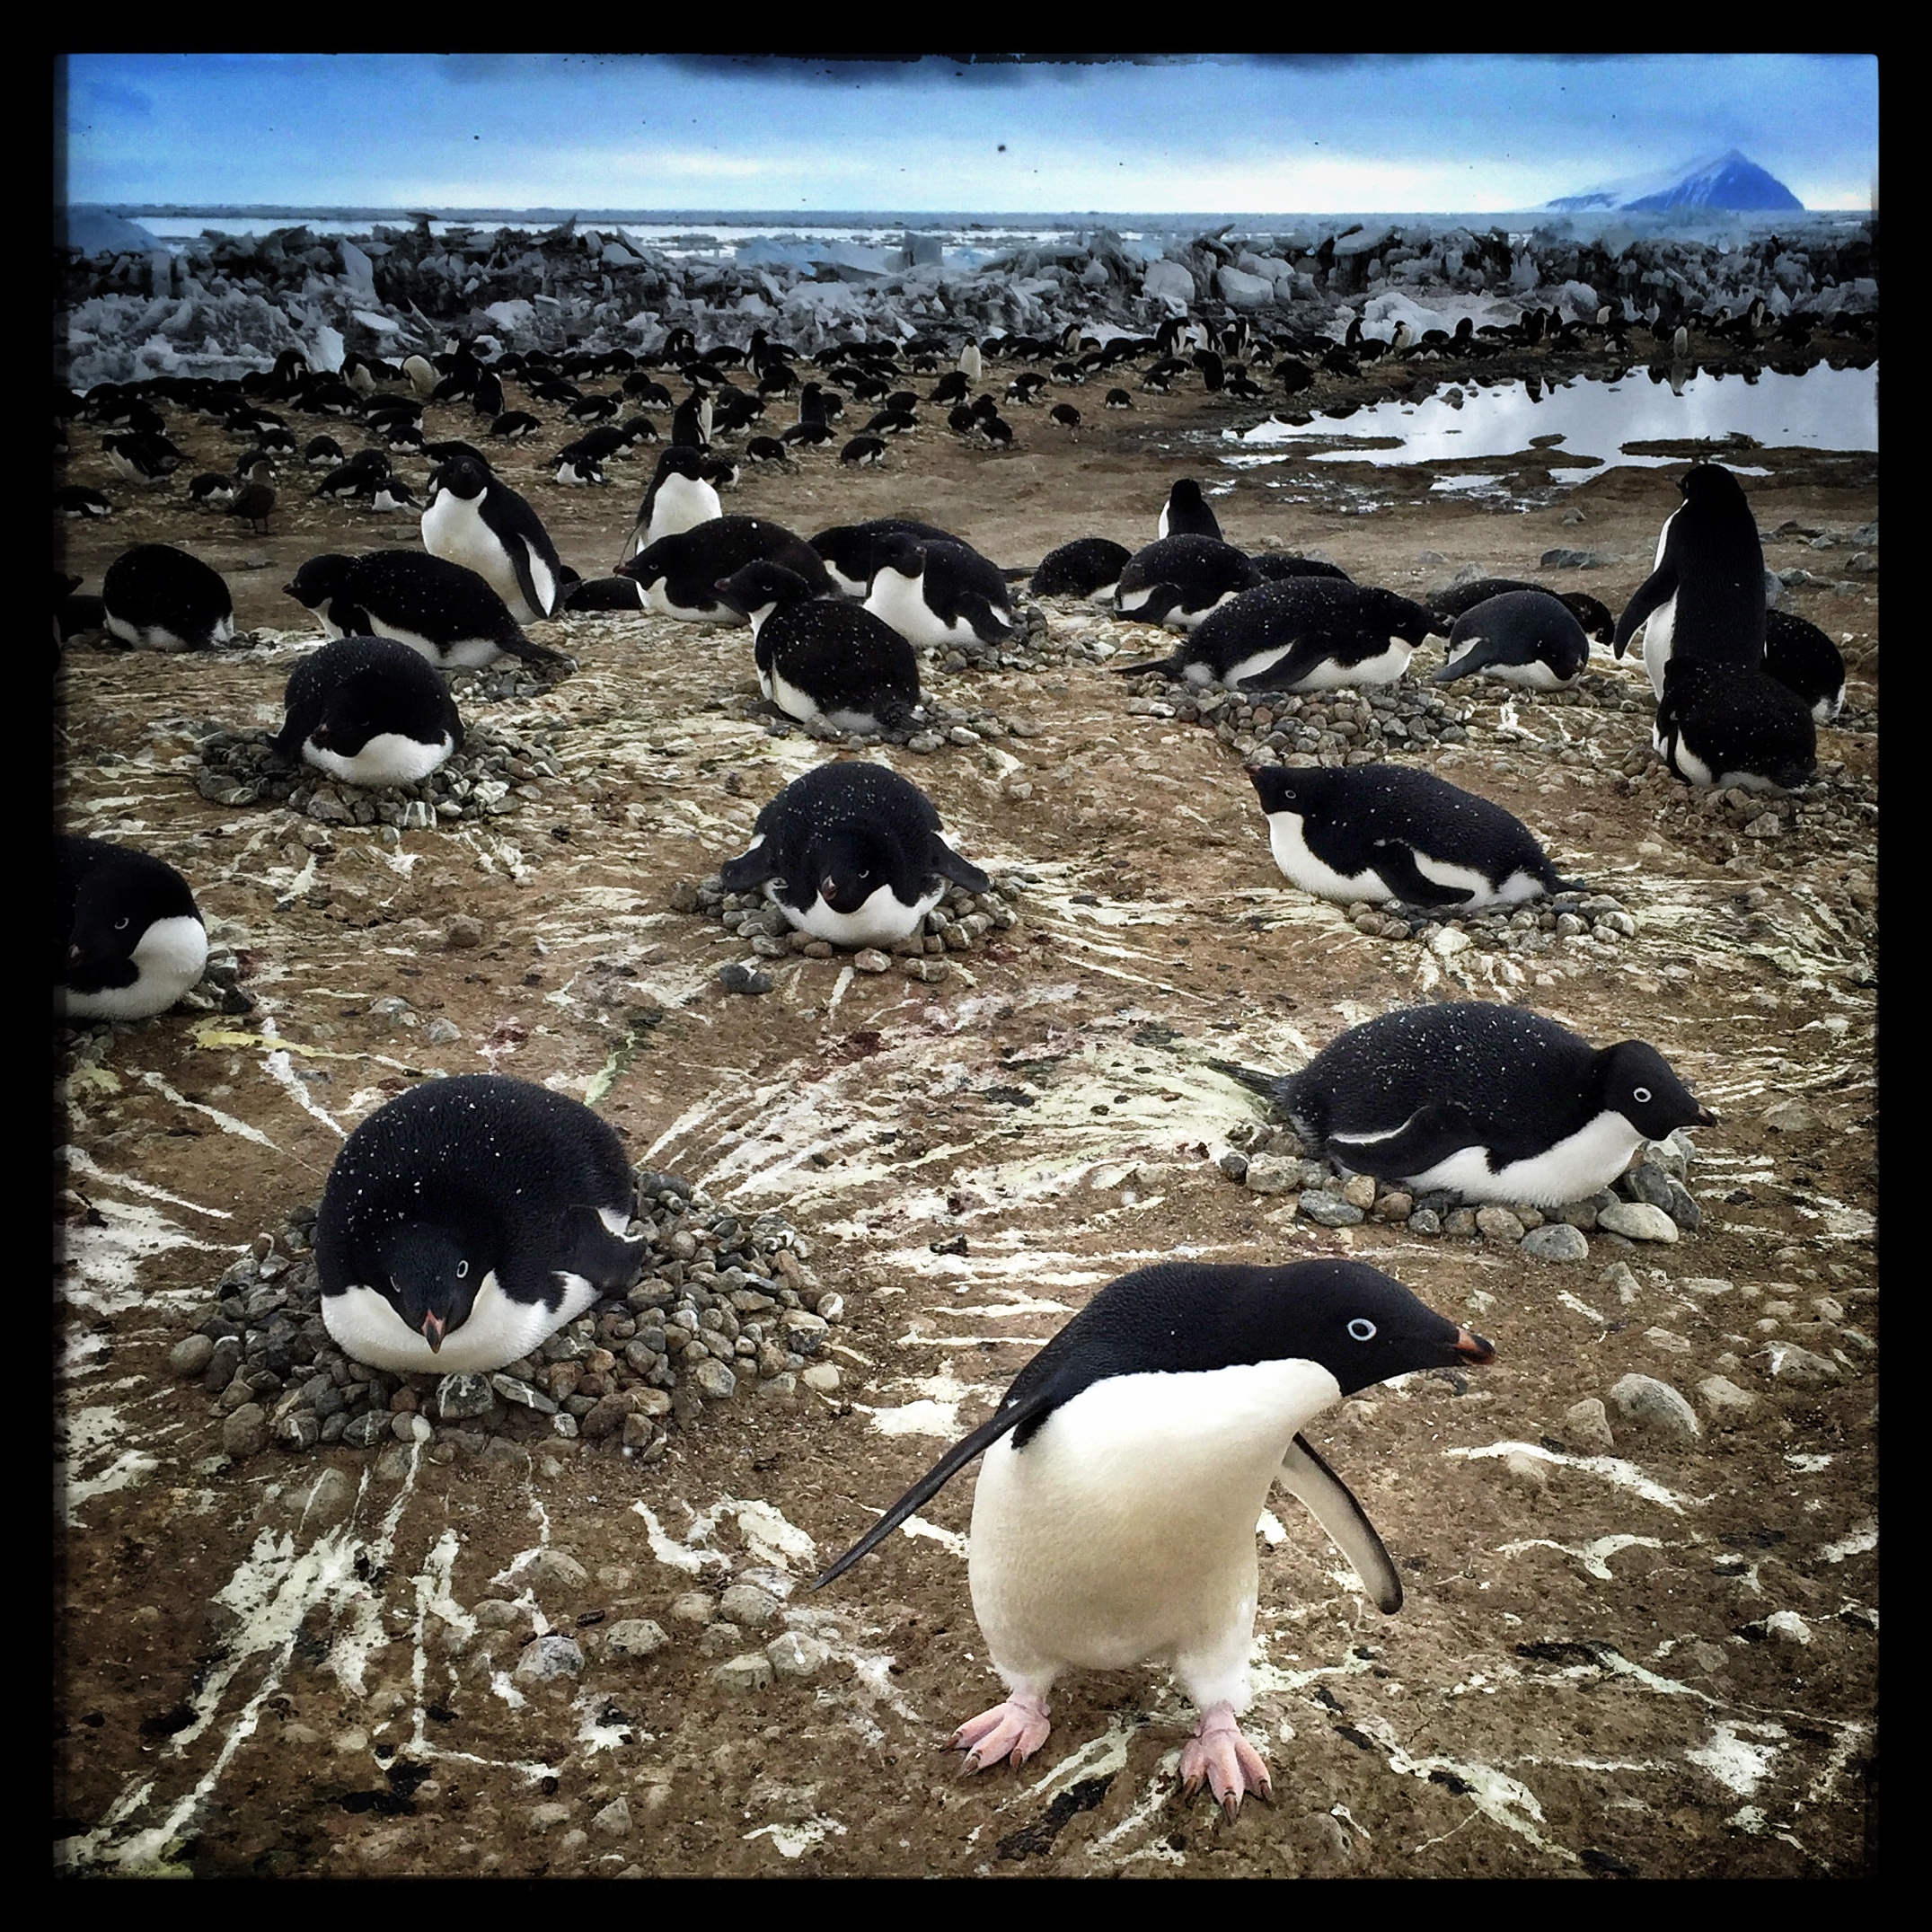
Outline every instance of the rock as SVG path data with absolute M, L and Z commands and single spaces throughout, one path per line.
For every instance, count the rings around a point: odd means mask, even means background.
M 520 1604 L 499 1599 L 483 1599 L 472 1607 L 472 1612 L 481 1629 L 488 1630 L 514 1628 L 527 1625 L 530 1612 Z
M 1577 1402 L 1566 1411 L 1563 1420 L 1563 1439 L 1579 1451 L 1592 1454 L 1611 1452 L 1616 1446 L 1604 1403 L 1597 1398 L 1589 1398 Z
M 1249 1165 L 1248 1157 L 1239 1151 L 1231 1149 L 1221 1156 L 1217 1163 L 1222 1172 L 1230 1179 L 1238 1183 L 1244 1182 Z
M 1663 1210 L 1645 1203 L 1616 1202 L 1598 1213 L 1598 1226 L 1602 1230 L 1634 1240 L 1673 1244 L 1680 1239 L 1677 1225 Z
M 747 1651 L 714 1668 L 710 1674 L 713 1681 L 727 1690 L 745 1692 L 759 1691 L 770 1688 L 774 1677 L 774 1665 L 763 1653 Z
M 198 1376 L 206 1371 L 214 1353 L 215 1345 L 211 1338 L 202 1334 L 191 1334 L 175 1345 L 169 1354 L 170 1369 L 177 1375 L 184 1377 Z
M 1197 294 L 1194 275 L 1183 263 L 1163 259 L 1148 263 L 1142 280 L 1142 293 L 1149 298 L 1175 305 L 1183 311 L 1195 301 Z
M 1782 1133 L 1799 1133 L 1810 1131 L 1819 1125 L 1818 1116 L 1800 1099 L 1787 1098 L 1769 1108 L 1762 1117 L 1765 1125 L 1772 1131 Z
M 762 970 L 749 967 L 738 962 L 729 962 L 719 967 L 718 975 L 719 983 L 725 992 L 751 995 L 763 994 L 772 992 L 775 984 L 771 975 Z
M 1529 1232 L 1521 1244 L 1522 1252 L 1546 1261 L 1559 1263 L 1576 1263 L 1589 1258 L 1589 1243 L 1581 1230 L 1564 1222 L 1549 1222 Z
M 1504 1465 L 1505 1478 L 1514 1486 L 1533 1495 L 1540 1495 L 1548 1490 L 1549 1479 L 1548 1466 L 1541 1460 L 1521 1451 L 1513 1451 L 1505 1457 Z
M 1216 284 L 1222 300 L 1234 308 L 1257 308 L 1272 304 L 1275 299 L 1275 284 L 1266 277 L 1249 274 L 1231 267 L 1222 267 L 1216 272 Z
M 699 1589 L 682 1593 L 667 1606 L 667 1614 L 676 1620 L 701 1626 L 710 1624 L 717 1615 L 718 1599 L 710 1593 Z
M 1814 1388 L 1823 1386 L 1839 1379 L 1841 1373 L 1839 1365 L 1829 1359 L 1796 1345 L 1773 1343 L 1769 1350 L 1769 1372 L 1774 1379 L 1800 1387 Z
M 583 1589 L 588 1583 L 588 1573 L 585 1566 L 565 1552 L 551 1548 L 536 1551 L 527 1561 L 517 1566 L 517 1574 L 521 1579 L 534 1585 L 575 1591 Z
M 727 1588 L 719 1597 L 719 1612 L 721 1617 L 739 1626 L 754 1629 L 765 1628 L 776 1619 L 782 1606 L 771 1593 L 752 1584 L 736 1584 Z
M 627 1799 L 621 1795 L 595 1814 L 591 1822 L 591 1829 L 608 1838 L 628 1837 L 633 1830 L 632 1815 Z
M 436 1398 L 439 1419 L 447 1422 L 486 1416 L 496 1412 L 498 1405 L 489 1378 L 481 1374 L 466 1372 L 447 1375 L 438 1383 Z
M 869 974 L 883 974 L 888 970 L 891 963 L 890 956 L 878 948 L 868 948 L 858 950 L 852 957 L 851 963 L 855 971 Z
M 517 1683 L 538 1683 L 574 1680 L 581 1674 L 585 1660 L 580 1647 L 574 1639 L 555 1632 L 538 1637 L 525 1645 L 511 1674 Z
M 842 1382 L 842 1374 L 836 1364 L 829 1363 L 816 1363 L 802 1372 L 799 1378 L 807 1386 L 822 1394 L 831 1395 L 838 1389 Z
M 1363 1211 L 1347 1201 L 1339 1194 L 1319 1190 L 1308 1190 L 1300 1195 L 1299 1213 L 1322 1227 L 1337 1228 L 1359 1224 L 1364 1218 Z
M 775 1673 L 781 1677 L 801 1679 L 811 1676 L 827 1659 L 829 1653 L 825 1645 L 809 1636 L 787 1630 L 766 1645 L 765 1654 Z
M 1373 1177 L 1366 1175 L 1354 1175 L 1346 1181 L 1341 1190 L 1343 1198 L 1353 1205 L 1366 1212 L 1373 1206 L 1375 1199 L 1375 1182 Z
M 665 1648 L 670 1640 L 660 1625 L 650 1619 L 627 1619 L 609 1626 L 604 1634 L 604 1654 L 608 1658 L 646 1658 Z
M 1636 1425 L 1673 1438 L 1696 1438 L 1703 1433 L 1689 1402 L 1672 1386 L 1651 1377 L 1632 1373 L 1621 1377 L 1610 1389 L 1610 1401 L 1621 1416 Z
M 527 1815 L 527 1828 L 534 1833 L 546 1832 L 568 1822 L 574 1809 L 569 1804 L 559 1801 L 551 1801 L 533 1806 Z
M 1249 1190 L 1264 1195 L 1277 1195 L 1293 1190 L 1301 1185 L 1301 1161 L 1270 1154 L 1259 1156 L 1247 1160 L 1241 1180 Z
M 238 1407 L 225 1417 L 222 1428 L 222 1444 L 225 1453 L 233 1458 L 245 1458 L 259 1453 L 267 1444 L 269 1438 L 269 1423 L 266 1410 L 259 1402 L 249 1401 Z
M 1767 1634 L 1789 1642 L 1807 1646 L 1812 1641 L 1810 1631 L 1804 1618 L 1792 1610 L 1780 1610 L 1770 1613 L 1763 1621 Z
M 1760 1406 L 1758 1398 L 1739 1387 L 1722 1375 L 1711 1375 L 1697 1385 L 1697 1393 L 1708 1419 L 1716 1428 L 1728 1429 L 1742 1426 L 1751 1421 Z
M 1486 1238 L 1498 1242 L 1519 1243 L 1525 1238 L 1525 1231 L 1520 1219 L 1507 1208 L 1492 1204 L 1481 1207 L 1476 1213 L 1476 1227 Z
M 737 1377 L 731 1369 L 714 1358 L 707 1358 L 689 1373 L 688 1381 L 701 1396 L 713 1399 L 728 1399 L 736 1391 Z
M 450 949 L 466 949 L 480 947 L 482 941 L 484 931 L 481 922 L 472 915 L 457 914 L 449 920 L 444 931 L 445 946 Z

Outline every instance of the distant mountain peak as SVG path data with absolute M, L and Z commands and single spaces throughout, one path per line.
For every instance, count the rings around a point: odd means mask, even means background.
M 1802 210 L 1803 205 L 1786 186 L 1734 147 L 1719 154 L 1699 158 L 1674 169 L 1612 182 L 1543 204 L 1552 211 L 1601 210 L 1654 211 L 1714 209 L 1734 211 Z

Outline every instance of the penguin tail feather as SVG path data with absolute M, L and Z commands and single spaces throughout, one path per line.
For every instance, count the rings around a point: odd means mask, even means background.
M 1275 1075 L 1219 1059 L 1211 1059 L 1207 1063 L 1219 1072 L 1262 1095 L 1284 1120 L 1297 1080 L 1295 1075 Z
M 1127 666 L 1109 666 L 1108 669 L 1116 675 L 1129 676 L 1158 672 L 1169 676 L 1178 675 L 1182 668 L 1181 655 L 1178 652 L 1164 659 L 1147 661 Z

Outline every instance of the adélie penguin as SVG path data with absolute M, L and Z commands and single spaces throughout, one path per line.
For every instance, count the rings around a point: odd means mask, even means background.
M 1244 553 L 1215 538 L 1190 534 L 1165 537 L 1133 554 L 1122 568 L 1116 591 L 1116 606 L 1123 616 L 1191 631 L 1219 606 L 1256 587 L 1261 580 L 1254 564 Z
M 1560 1207 L 1609 1187 L 1643 1145 L 1680 1129 L 1716 1122 L 1653 1045 L 1628 1039 L 1601 1050 L 1552 1019 L 1520 1008 L 1484 1002 L 1445 1002 L 1386 1013 L 1340 1034 L 1300 1072 L 1279 1079 L 1223 1063 L 1222 1069 L 1266 1094 L 1302 1137 L 1353 1171 L 1418 1190 L 1451 1190 L 1470 1203 Z
M 235 634 L 231 595 L 224 578 L 208 564 L 187 552 L 165 544 L 145 544 L 122 552 L 106 569 L 101 590 L 107 631 L 136 648 L 173 652 L 216 648 L 232 641 Z
M 968 1575 L 974 1610 L 1008 1699 L 961 1725 L 949 1741 L 971 1770 L 1028 1758 L 1048 1736 L 1050 1687 L 1069 1668 L 1108 1670 L 1166 1660 L 1202 1715 L 1179 1761 L 1188 1792 L 1204 1783 L 1231 1818 L 1247 1792 L 1271 1795 L 1267 1769 L 1237 1723 L 1253 1698 L 1249 1670 L 1259 1584 L 1255 1525 L 1276 1480 L 1298 1496 L 1355 1568 L 1378 1608 L 1393 1614 L 1403 1601 L 1398 1574 L 1359 1503 L 1301 1433 L 1346 1395 L 1410 1372 L 1491 1362 L 1492 1344 L 1431 1310 L 1400 1283 L 1360 1262 L 1314 1260 L 1279 1267 L 1163 1262 L 1108 1284 L 1019 1372 L 993 1416 L 957 1443 L 816 1582 L 823 1588 L 863 1557 L 971 1460 L 984 1455 L 974 1504 Z
M 1667 665 L 1653 733 L 1654 747 L 1674 774 L 1695 786 L 1785 791 L 1807 784 L 1815 772 L 1816 723 L 1804 698 L 1767 671 L 1733 667 L 1673 656 Z
M 370 788 L 414 785 L 440 767 L 463 742 L 463 729 L 454 701 L 441 675 L 415 648 L 391 638 L 351 637 L 332 641 L 297 663 L 287 684 L 283 726 L 270 744 L 277 754 L 290 763 L 303 762 L 349 784 Z
M 792 719 L 852 732 L 916 730 L 924 721 L 916 653 L 904 637 L 869 610 L 843 600 L 815 597 L 806 579 L 783 565 L 762 561 L 749 564 L 716 586 L 718 597 L 745 618 L 753 629 L 754 658 L 761 687 L 766 698 Z
M 394 638 L 440 667 L 479 667 L 504 654 L 546 665 L 560 662 L 561 655 L 528 639 L 496 591 L 474 570 L 426 552 L 398 550 L 370 552 L 356 558 L 330 553 L 305 560 L 284 590 L 314 613 L 330 638 L 363 635 Z
M 627 1288 L 639 1274 L 643 1244 L 626 1234 L 635 1206 L 635 1183 L 618 1134 L 585 1105 L 542 1086 L 498 1075 L 463 1075 L 428 1081 L 401 1094 L 358 1125 L 340 1150 L 324 1191 L 314 1239 L 325 1327 L 354 1359 L 390 1372 L 489 1373 L 525 1354 L 606 1293 Z
M 205 927 L 188 884 L 179 872 L 152 854 L 93 839 L 69 836 L 57 839 L 54 921 L 54 1010 L 69 1019 L 137 1020 L 165 1011 L 199 981 L 208 956 Z
M 1847 679 L 1843 655 L 1825 632 L 1806 619 L 1781 610 L 1767 611 L 1764 671 L 1805 700 L 1815 724 L 1831 725 L 1844 704 Z
M 864 606 L 917 648 L 975 642 L 995 644 L 1010 640 L 1015 630 L 1007 585 L 1001 569 L 969 547 L 953 541 L 921 541 L 903 533 L 882 536 L 874 545 L 875 569 Z
M 431 500 L 421 519 L 422 542 L 428 552 L 474 570 L 485 579 L 522 622 L 548 619 L 560 602 L 562 567 L 557 550 L 531 504 L 468 455 L 444 463 L 431 477 Z
M 1302 890 L 1345 904 L 1395 902 L 1416 907 L 1469 910 L 1513 905 L 1575 886 L 1561 878 L 1529 828 L 1502 807 L 1430 772 L 1382 763 L 1360 766 L 1259 766 L 1248 772 L 1268 824 L 1271 851 L 1283 875 Z
M 1447 662 L 1436 671 L 1432 681 L 1440 684 L 1478 674 L 1537 691 L 1560 690 L 1574 684 L 1589 661 L 1590 640 L 1575 615 L 1550 593 L 1533 588 L 1503 593 L 1471 607 L 1454 622 L 1449 637 Z
M 1764 654 L 1766 617 L 1763 554 L 1754 516 L 1738 479 L 1716 463 L 1697 463 L 1679 484 L 1684 499 L 1662 527 L 1654 571 L 1628 603 L 1615 628 L 1613 652 L 1620 659 L 1640 624 L 1644 629 L 1644 661 L 1654 694 L 1663 697 L 1665 667 L 1674 656 L 1748 670 L 1760 669 Z
M 908 518 L 882 518 L 849 525 L 834 525 L 810 538 L 811 546 L 821 557 L 838 592 L 862 602 L 868 596 L 877 569 L 878 548 L 890 537 L 906 534 L 918 543 L 959 543 L 950 533 L 934 525 Z
M 1543 588 L 1522 579 L 1487 578 L 1460 585 L 1429 597 L 1427 604 L 1436 621 L 1433 630 L 1446 638 L 1450 635 L 1457 620 L 1480 604 L 1509 592 Z M 1558 601 L 1575 616 L 1592 640 L 1607 644 L 1613 642 L 1617 621 L 1602 602 L 1583 592 L 1557 593 Z
M 1429 633 L 1430 615 L 1421 605 L 1386 589 L 1325 577 L 1301 577 L 1262 584 L 1234 596 L 1206 615 L 1165 660 L 1112 668 L 1129 676 L 1154 669 L 1199 685 L 1217 682 L 1250 690 L 1311 692 L 1394 683 L 1402 676 L 1416 647 Z
M 619 561 L 620 567 L 667 535 L 678 534 L 724 515 L 717 490 L 704 473 L 706 456 L 701 448 L 675 444 L 661 454 Z
M 815 767 L 788 786 L 760 810 L 750 848 L 720 869 L 724 888 L 732 893 L 763 892 L 797 930 L 840 946 L 884 948 L 914 934 L 951 882 L 980 894 L 991 888 L 987 876 L 957 855 L 941 836 L 940 814 L 919 788 L 881 764 L 853 759 Z
M 1179 479 L 1173 484 L 1158 519 L 1157 537 L 1162 539 L 1174 535 L 1196 535 L 1220 540 L 1223 537 L 1219 522 L 1204 498 L 1200 483 L 1195 479 Z
M 817 552 L 791 531 L 768 519 L 734 516 L 716 517 L 659 539 L 618 569 L 618 575 L 636 582 L 644 608 L 684 621 L 731 624 L 742 621 L 742 609 L 719 595 L 719 581 L 757 561 L 773 562 L 803 579 L 811 595 L 830 595 L 834 586 Z

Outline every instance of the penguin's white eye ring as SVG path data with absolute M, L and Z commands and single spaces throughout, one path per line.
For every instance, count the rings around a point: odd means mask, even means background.
M 1641 1086 L 1635 1089 L 1633 1092 L 1633 1097 L 1639 1104 L 1647 1104 L 1653 1098 L 1651 1090 Z
M 113 929 L 117 931 L 127 930 L 130 922 L 129 917 L 125 916 L 116 922 Z
M 456 1279 L 461 1280 L 467 1278 L 469 1271 L 469 1264 L 466 1258 L 458 1262 L 455 1271 Z
M 1357 1318 L 1347 1323 L 1347 1332 L 1352 1338 L 1363 1343 L 1374 1337 L 1377 1333 L 1376 1324 L 1365 1318 Z

